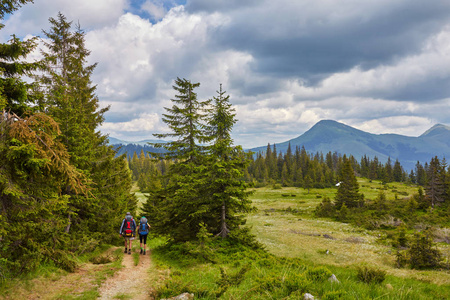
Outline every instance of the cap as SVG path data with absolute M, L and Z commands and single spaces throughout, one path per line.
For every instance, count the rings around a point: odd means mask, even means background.
M 131 213 L 129 212 L 127 212 L 126 215 L 131 215 Z

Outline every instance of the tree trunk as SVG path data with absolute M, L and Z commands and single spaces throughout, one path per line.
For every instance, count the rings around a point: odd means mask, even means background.
M 227 227 L 226 220 L 226 208 L 225 203 L 224 201 L 222 206 L 221 223 L 221 230 L 218 235 L 219 235 L 223 238 L 227 237 L 230 231 Z

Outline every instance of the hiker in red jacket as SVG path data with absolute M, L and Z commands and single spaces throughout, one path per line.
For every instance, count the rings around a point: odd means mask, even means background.
M 135 220 L 132 217 L 130 212 L 127 212 L 125 217 L 120 228 L 119 234 L 124 237 L 125 241 L 125 249 L 124 253 L 127 253 L 127 246 L 129 246 L 128 249 L 128 254 L 131 254 L 132 242 L 133 239 L 134 241 L 136 226 Z

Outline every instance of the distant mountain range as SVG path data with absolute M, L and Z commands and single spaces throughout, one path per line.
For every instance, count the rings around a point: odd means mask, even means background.
M 414 170 L 417 160 L 423 164 L 430 161 L 432 157 L 437 156 L 440 158 L 446 157 L 450 157 L 450 127 L 440 124 L 435 125 L 418 137 L 411 137 L 394 134 L 371 134 L 332 120 L 322 120 L 314 125 L 313 127 L 298 137 L 275 145 L 278 153 L 286 153 L 289 143 L 293 152 L 296 147 L 304 146 L 307 152 L 312 153 L 321 152 L 325 154 L 329 152 L 335 152 L 342 154 L 352 155 L 359 160 L 364 155 L 372 159 L 376 156 L 382 163 L 386 162 L 389 156 L 393 164 L 397 158 L 406 171 Z M 162 152 L 162 149 L 156 149 L 148 145 L 148 142 L 162 142 L 155 140 L 146 140 L 138 142 L 129 142 L 123 141 L 110 137 L 109 142 L 116 148 L 121 147 L 118 154 L 128 153 L 130 157 L 135 151 L 138 155 L 142 151 Z M 246 150 L 265 153 L 267 145 L 250 149 Z
M 406 171 L 413 170 L 418 160 L 423 164 L 430 161 L 432 157 L 437 156 L 440 158 L 446 157 L 450 157 L 450 127 L 440 124 L 434 126 L 418 137 L 411 137 L 394 134 L 371 134 L 332 120 L 322 120 L 314 125 L 311 129 L 298 137 L 282 143 L 276 144 L 277 152 L 286 153 L 289 143 L 293 152 L 297 146 L 301 147 L 304 146 L 309 153 L 321 152 L 325 154 L 329 152 L 335 152 L 342 154 L 352 155 L 359 160 L 364 155 L 372 159 L 376 156 L 382 163 L 386 162 L 389 156 L 393 164 L 397 158 Z M 250 149 L 253 152 L 266 151 L 267 145 Z
M 139 156 L 142 150 L 146 153 L 148 152 L 161 153 L 165 151 L 163 148 L 155 148 L 149 145 L 149 143 L 163 143 L 166 141 L 158 140 L 144 140 L 136 142 L 125 141 L 112 137 L 108 137 L 109 143 L 117 152 L 116 157 L 126 153 L 128 157 L 132 157 L 135 152 Z

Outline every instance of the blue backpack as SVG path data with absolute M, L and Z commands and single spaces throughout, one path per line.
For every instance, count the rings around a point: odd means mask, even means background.
M 139 234 L 142 235 L 147 235 L 149 232 L 149 227 L 147 221 L 147 220 L 144 216 L 142 219 L 141 217 L 139 228 Z

